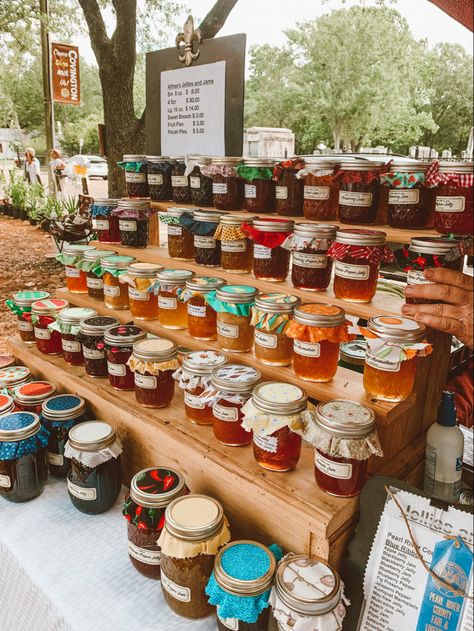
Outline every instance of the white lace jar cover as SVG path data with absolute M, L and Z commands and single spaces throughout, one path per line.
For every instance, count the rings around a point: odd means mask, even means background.
M 73 459 L 88 468 L 93 469 L 113 458 L 116 459 L 120 456 L 123 450 L 120 441 L 116 435 L 115 429 L 110 425 L 103 421 L 94 420 L 81 423 L 70 429 L 69 438 L 65 446 L 64 454 L 68 459 Z
M 173 377 L 180 388 L 186 391 L 191 391 L 200 387 L 204 390 L 199 396 L 203 403 L 209 403 L 214 401 L 217 395 L 217 391 L 211 383 L 211 375 L 213 370 L 227 363 L 227 358 L 225 354 L 221 352 L 212 350 L 203 350 L 201 351 L 194 351 L 186 354 L 184 358 L 182 367 L 177 370 L 173 373 Z

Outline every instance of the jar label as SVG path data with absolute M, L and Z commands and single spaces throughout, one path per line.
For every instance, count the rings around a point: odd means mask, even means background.
M 224 337 L 234 339 L 238 338 L 239 334 L 239 329 L 238 325 L 233 325 L 217 321 L 217 330 L 218 334 Z
M 64 458 L 63 455 L 47 451 L 46 453 L 47 463 L 54 466 L 63 466 L 64 462 Z
M 104 292 L 104 296 L 111 297 L 116 297 L 120 296 L 120 288 L 119 286 L 109 285 L 104 285 L 103 288 Z
M 62 347 L 63 351 L 73 353 L 81 352 L 81 346 L 80 342 L 74 340 L 70 340 L 62 339 Z
M 102 220 L 94 219 L 92 223 L 94 229 L 99 230 L 109 230 L 110 226 L 109 225 L 109 221 L 107 220 Z
M 400 361 L 381 357 L 378 357 L 371 352 L 368 346 L 365 360 L 367 364 L 373 368 L 384 371 L 393 372 L 398 372 L 400 369 Z
M 190 187 L 195 189 L 199 189 L 201 184 L 200 178 L 198 177 L 193 177 L 195 176 L 191 177 L 190 178 Z
M 161 582 L 163 589 L 169 593 L 172 597 L 179 601 L 184 602 L 191 602 L 191 592 L 189 588 L 180 586 L 171 580 L 161 571 Z
M 261 346 L 265 348 L 269 348 L 273 349 L 277 347 L 277 336 L 272 334 L 265 333 L 256 329 L 255 332 L 255 344 Z
M 342 205 L 346 205 L 360 207 L 370 207 L 372 204 L 373 194 L 371 193 L 358 192 L 346 191 L 339 191 L 339 203 Z
M 171 179 L 173 188 L 174 187 L 187 187 L 188 185 L 188 180 L 187 176 L 172 176 Z
M 184 391 L 184 403 L 189 407 L 195 409 L 202 409 L 206 408 L 204 403 L 200 397 L 192 394 L 187 391 Z
M 129 232 L 133 232 L 137 231 L 137 223 L 135 220 L 131 220 L 119 219 L 119 230 Z
M 125 174 L 125 179 L 127 183 L 145 183 L 146 181 L 146 175 L 145 173 L 141 173 L 131 172 L 126 171 Z
M 221 624 L 228 629 L 232 631 L 238 631 L 239 629 L 239 623 L 238 619 L 234 618 L 223 618 L 217 614 L 217 617 Z
M 441 196 L 437 196 L 436 199 L 435 211 L 440 212 L 463 212 L 465 209 L 465 197 L 461 196 L 454 197 L 454 196 L 443 197 Z
M 65 273 L 66 277 L 73 278 L 79 278 L 80 276 L 80 270 L 77 268 L 70 266 L 66 266 L 65 271 Z
M 370 273 L 370 265 L 362 265 L 348 264 L 341 261 L 335 260 L 335 275 L 344 278 L 355 280 L 368 280 Z
M 260 434 L 254 433 L 253 437 L 253 441 L 257 447 L 267 452 L 272 453 L 276 453 L 278 448 L 278 438 L 275 436 L 267 436 Z
M 258 244 L 254 244 L 254 258 L 257 259 L 270 259 L 271 257 L 271 248 Z
M 139 561 L 144 563 L 148 565 L 160 565 L 161 559 L 161 550 L 155 550 L 145 549 L 137 546 L 133 543 L 129 541 L 128 544 L 128 551 L 129 555 Z
M 5 488 L 9 488 L 12 486 L 10 477 L 4 474 L 0 474 L 0 487 Z
M 124 377 L 126 374 L 126 366 L 122 364 L 116 364 L 109 362 L 107 362 L 107 366 L 108 372 L 111 376 Z
M 82 350 L 83 348 L 83 352 L 84 358 L 94 360 L 102 359 L 106 356 L 103 350 L 96 349 L 92 348 L 88 348 L 83 345 Z
M 137 387 L 144 389 L 148 389 L 152 390 L 157 388 L 157 380 L 156 376 L 150 375 L 143 375 L 136 372 L 134 374 L 134 382 Z
M 175 236 L 181 236 L 182 234 L 182 227 L 180 226 L 168 225 L 168 235 Z
M 322 254 L 318 254 L 298 252 L 293 252 L 293 264 L 301 267 L 308 268 L 317 269 L 322 269 L 327 267 L 327 256 Z
M 257 189 L 256 185 L 252 185 L 246 184 L 244 186 L 244 194 L 245 198 L 254 199 L 256 198 L 256 193 Z
M 69 490 L 70 494 L 77 498 L 81 500 L 88 501 L 93 501 L 97 499 L 97 492 L 96 488 L 84 488 L 77 485 L 71 482 L 68 477 L 67 482 L 68 492 Z
M 212 186 L 212 190 L 213 194 L 227 194 L 228 190 L 228 188 L 227 183 L 213 183 Z
M 329 459 L 320 454 L 319 452 L 315 451 L 315 467 L 324 474 L 330 477 L 340 479 L 350 479 L 352 476 L 352 463 L 339 463 Z
M 195 235 L 194 238 L 194 247 L 199 248 L 212 249 L 216 247 L 216 243 L 215 239 L 211 236 L 207 236 Z
M 45 340 L 49 340 L 51 336 L 49 329 L 44 329 L 36 327 L 34 327 L 34 332 L 35 338 Z
M 238 409 L 234 407 L 227 407 L 220 405 L 216 403 L 213 407 L 213 412 L 214 416 L 220 420 L 228 422 L 236 422 L 238 419 Z
M 151 293 L 147 291 L 140 291 L 134 288 L 130 287 L 129 288 L 128 292 L 129 294 L 129 298 L 133 300 L 140 301 L 146 301 L 150 300 L 151 296 Z
M 307 342 L 296 339 L 294 341 L 294 352 L 299 355 L 309 357 L 320 357 L 320 343 L 315 343 Z
M 170 297 L 158 296 L 158 304 L 160 309 L 167 309 L 176 310 L 177 308 L 177 299 L 172 297 Z
M 410 285 L 427 284 L 431 284 L 434 282 L 427 280 L 424 276 L 424 272 L 420 270 L 409 270 L 407 276 L 407 284 Z
M 419 203 L 419 189 L 394 189 L 389 191 L 388 202 L 391 205 L 413 205 Z
M 33 324 L 31 321 L 19 320 L 18 323 L 18 329 L 21 331 L 33 331 Z
M 163 183 L 163 177 L 162 173 L 154 174 L 149 173 L 147 177 L 148 177 L 148 181 L 149 185 L 162 185 Z
M 276 199 L 284 200 L 288 199 L 288 188 L 285 186 L 276 186 L 275 189 L 275 195 Z
M 245 239 L 237 239 L 239 240 L 227 241 L 221 241 L 221 251 L 224 252 L 236 253 L 239 252 L 245 252 L 247 249 L 247 244 Z
M 324 201 L 329 199 L 330 195 L 330 186 L 304 186 L 304 199 Z
M 187 307 L 187 311 L 188 315 L 196 317 L 202 317 L 202 318 L 206 317 L 206 306 L 196 305 L 191 304 L 188 300 Z

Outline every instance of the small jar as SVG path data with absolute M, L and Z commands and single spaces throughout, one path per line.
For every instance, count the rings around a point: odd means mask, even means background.
M 252 351 L 254 342 L 254 329 L 251 323 L 251 312 L 258 290 L 254 287 L 243 285 L 225 285 L 205 295 L 206 303 L 213 308 L 217 316 L 217 343 L 220 349 L 224 351 L 239 353 Z
M 191 203 L 191 194 L 189 184 L 189 178 L 185 174 L 186 168 L 185 159 L 182 157 L 171 157 L 170 159 L 173 163 L 171 174 L 172 196 L 174 202 L 187 204 Z
M 157 279 L 159 283 L 158 300 L 158 308 L 159 306 L 158 318 L 160 325 L 168 329 L 186 329 L 188 325 L 187 306 L 185 302 L 180 299 L 179 292 L 184 289 L 187 280 L 195 276 L 193 271 L 181 269 L 164 269 L 157 274 Z
M 164 269 L 163 265 L 159 265 L 148 263 L 132 263 L 127 269 L 127 273 L 125 277 L 128 283 L 129 306 L 132 317 L 138 320 L 156 320 L 158 316 L 157 280 L 156 276 L 158 272 Z
M 292 256 L 292 270 L 291 279 L 294 287 L 308 291 L 325 291 L 330 284 L 332 268 L 332 261 L 327 255 L 327 251 L 335 239 L 337 227 L 332 225 L 300 223 L 296 225 L 291 246 Z
M 150 199 L 154 201 L 167 201 L 172 199 L 171 173 L 173 168 L 173 163 L 167 156 L 156 156 L 146 155 L 147 171 L 147 179 Z
M 107 362 L 104 340 L 104 334 L 107 328 L 117 326 L 121 323 L 116 318 L 105 316 L 94 316 L 81 321 L 80 326 L 79 339 L 82 346 L 84 361 L 84 366 L 86 374 L 91 377 L 108 377 Z
M 187 306 L 188 326 L 189 335 L 195 339 L 204 340 L 212 340 L 216 339 L 217 333 L 217 316 L 214 308 L 206 302 L 206 295 L 225 285 L 225 280 L 221 278 L 202 276 L 200 277 L 194 277 L 186 281 L 186 289 L 183 296 Z
M 35 301 L 48 299 L 50 296 L 49 292 L 43 291 L 30 291 L 27 290 L 14 293 L 11 300 L 7 300 L 6 304 L 11 311 L 17 316 L 17 325 L 20 337 L 23 342 L 28 345 L 34 345 L 35 339 L 33 323 L 31 319 L 31 306 Z
M 153 211 L 150 206 L 150 202 L 145 200 L 133 200 L 125 199 L 118 201 L 118 205 L 116 210 L 112 212 L 113 217 L 118 217 L 119 231 L 122 246 L 138 248 L 147 248 L 149 237 L 149 221 Z
M 255 328 L 255 356 L 260 363 L 271 366 L 286 366 L 291 364 L 293 357 L 293 340 L 285 334 L 292 318 L 295 307 L 302 303 L 298 297 L 281 293 L 271 293 L 269 294 L 260 294 L 256 297 L 255 304 L 252 310 L 252 318 L 251 323 Z
M 53 476 L 66 479 L 69 468 L 69 463 L 64 454 L 65 446 L 68 439 L 70 429 L 76 425 L 84 421 L 86 417 L 85 408 L 85 401 L 80 396 L 69 394 L 62 394 L 51 397 L 42 403 L 41 415 L 43 419 L 43 424 L 50 433 L 46 455 L 49 471 Z
M 155 579 L 160 579 L 160 569 L 161 551 L 157 541 L 164 527 L 165 513 L 166 507 L 175 499 L 189 493 L 182 474 L 176 470 L 158 467 L 151 467 L 138 472 L 132 479 L 130 485 L 130 491 L 125 498 L 122 513 L 127 521 L 128 547 L 128 553 L 130 561 L 137 571 L 148 578 Z
M 303 205 L 304 217 L 309 220 L 320 221 L 330 221 L 336 219 L 338 215 L 338 202 L 339 184 L 334 178 L 337 169 L 339 164 L 333 160 L 321 157 L 309 157 L 305 159 L 306 165 L 304 169 L 298 173 L 298 177 L 304 181 L 304 198 Z
M 357 229 L 346 229 L 337 231 L 336 240 L 329 249 L 327 253 L 335 262 L 334 267 L 335 272 L 333 286 L 334 295 L 338 298 L 350 302 L 366 303 L 371 301 L 376 292 L 379 269 L 381 262 L 392 262 L 395 258 L 385 242 L 386 233 L 380 231 Z
M 190 261 L 194 261 L 195 257 L 194 242 L 194 236 L 191 231 L 180 223 L 180 216 L 189 210 L 183 208 L 169 207 L 166 213 L 159 213 L 160 222 L 167 225 L 168 245 L 168 253 L 170 258 L 178 260 Z
M 14 411 L 16 407 L 16 404 L 12 396 L 0 393 L 0 417 L 7 415 Z
M 275 211 L 275 183 L 272 178 L 275 161 L 271 159 L 263 158 L 244 158 L 243 163 L 236 168 L 239 175 L 244 181 L 244 206 L 246 210 L 250 212 L 271 213 Z
M 212 408 L 213 402 L 211 382 L 211 374 L 213 370 L 227 363 L 227 358 L 222 352 L 211 350 L 192 351 L 183 356 L 182 367 L 173 376 L 178 382 L 180 387 L 184 392 L 184 407 L 186 416 L 189 421 L 198 425 L 213 425 L 213 415 Z
M 340 355 L 339 366 L 353 371 L 358 373 L 363 374 L 364 370 L 365 359 L 367 348 L 367 342 L 363 339 L 358 339 L 340 344 Z
M 244 224 L 243 229 L 245 234 L 254 241 L 253 264 L 253 272 L 255 277 L 260 280 L 264 280 L 274 282 L 281 282 L 285 280 L 288 274 L 290 259 L 290 251 L 280 246 L 291 236 L 295 222 L 278 219 L 271 219 L 257 219 L 253 221 L 251 226 L 248 224 Z
M 213 371 L 211 377 L 211 385 L 217 392 L 212 408 L 214 437 L 224 445 L 233 446 L 242 446 L 252 443 L 252 432 L 245 430 L 242 426 L 243 417 L 242 410 L 243 405 L 251 398 L 253 389 L 260 380 L 261 376 L 260 372 L 253 368 L 237 364 L 227 364 Z
M 424 228 L 427 224 L 430 213 L 429 202 L 431 198 L 425 185 L 425 174 L 429 164 L 413 161 L 409 161 L 401 159 L 393 159 L 390 164 L 390 172 L 381 175 L 381 184 L 388 189 L 388 198 L 387 219 L 390 226 L 395 228 L 412 229 Z
M 230 534 L 222 506 L 216 499 L 202 495 L 191 494 L 176 499 L 170 503 L 166 509 L 164 527 L 158 542 L 161 549 L 161 585 L 164 597 L 168 605 L 176 614 L 193 619 L 203 618 L 213 612 L 213 607 L 208 602 L 205 589 L 214 568 L 215 557 L 220 548 L 230 541 Z
M 58 331 L 50 330 L 48 326 L 57 320 L 60 312 L 68 307 L 69 303 L 65 300 L 61 299 L 48 299 L 35 301 L 31 306 L 31 318 L 34 324 L 34 331 L 37 350 L 46 355 L 62 355 L 62 344 L 61 335 Z
M 379 178 L 384 162 L 354 160 L 347 162 L 341 162 L 339 173 L 335 176 L 339 184 L 339 219 L 341 223 L 350 224 L 375 224 L 379 205 L 380 187 Z
M 20 386 L 28 383 L 32 381 L 32 377 L 30 369 L 26 366 L 15 365 L 0 369 L 0 391 L 2 394 L 6 394 L 13 397 L 16 389 Z
M 223 269 L 231 272 L 244 274 L 252 272 L 253 246 L 253 241 L 246 236 L 242 229 L 243 224 L 246 222 L 250 224 L 255 217 L 250 217 L 243 215 L 228 214 L 221 216 L 219 224 L 214 236 L 216 240 L 220 241 L 221 253 L 221 265 Z
M 262 468 L 272 471 L 281 472 L 289 471 L 295 468 L 300 458 L 302 441 L 301 434 L 302 423 L 301 414 L 307 408 L 307 395 L 303 389 L 295 385 L 279 382 L 262 382 L 255 387 L 251 398 L 243 407 L 243 427 L 248 431 L 253 431 L 253 451 L 255 459 Z
M 57 320 L 48 326 L 51 331 L 58 331 L 61 335 L 62 352 L 64 360 L 67 364 L 74 366 L 80 366 L 84 364 L 84 360 L 81 343 L 79 339 L 80 322 L 86 318 L 92 317 L 97 315 L 97 311 L 91 308 L 74 308 L 66 308 L 60 312 Z
M 30 500 L 39 495 L 43 490 L 47 481 L 48 474 L 46 462 L 46 447 L 49 435 L 46 429 L 41 425 L 39 415 L 29 412 L 13 412 L 0 417 L 0 497 L 12 502 L 21 502 Z
M 69 438 L 65 447 L 65 455 L 70 461 L 70 467 L 67 477 L 67 484 L 69 496 L 73 506 L 81 512 L 88 514 L 99 514 L 108 510 L 115 504 L 121 489 L 121 466 L 120 457 L 122 449 L 114 428 L 109 424 L 103 421 L 94 420 L 77 424 L 69 432 Z
M 210 267 L 216 267 L 220 266 L 221 258 L 221 246 L 220 241 L 216 240 L 214 236 L 220 221 L 221 214 L 213 211 L 201 211 L 197 210 L 190 215 L 186 213 L 180 216 L 180 222 L 184 227 L 188 227 L 194 236 L 195 263 Z
M 104 299 L 103 282 L 102 277 L 104 272 L 101 265 L 101 259 L 108 256 L 112 256 L 117 254 L 117 252 L 108 250 L 91 249 L 85 252 L 81 267 L 86 274 L 87 278 L 86 280 L 88 296 L 93 299 L 103 301 Z
M 56 386 L 52 383 L 48 381 L 32 381 L 15 388 L 14 395 L 15 410 L 32 412 L 41 416 L 42 410 L 42 405 L 44 401 L 53 396 L 56 390 Z
M 66 244 L 64 247 L 62 252 L 55 257 L 65 265 L 65 272 L 66 286 L 69 292 L 74 293 L 87 293 L 87 274 L 77 265 L 83 258 L 86 251 L 95 249 L 93 246 L 77 244 Z
M 218 210 L 239 210 L 243 207 L 244 193 L 244 185 L 235 168 L 242 162 L 242 158 L 238 157 L 217 157 L 211 159 L 211 166 L 202 168 L 203 173 L 212 177 L 213 205 Z
M 305 161 L 301 158 L 293 158 L 275 164 L 273 174 L 273 178 L 275 182 L 275 210 L 277 215 L 292 216 L 303 216 L 303 193 L 304 185 L 303 180 L 297 177 L 298 172 L 305 166 Z
M 438 183 L 435 202 L 435 220 L 434 225 L 437 232 L 444 234 L 453 233 L 460 235 L 472 235 L 474 216 L 473 204 L 474 194 L 474 166 L 472 162 L 441 162 L 439 166 Z
M 143 155 L 123 155 L 123 161 L 118 163 L 118 166 L 125 170 L 125 176 L 127 196 L 131 198 L 149 198 L 149 191 L 147 179 L 147 170 L 146 157 Z
M 163 408 L 170 404 L 174 395 L 174 384 L 173 373 L 180 366 L 177 357 L 178 352 L 176 343 L 170 339 L 162 337 L 141 340 L 133 345 L 133 353 L 128 363 L 130 369 L 134 374 L 135 396 L 138 403 L 144 407 L 153 408 Z
M 211 158 L 204 156 L 189 156 L 189 161 L 193 163 L 194 165 L 189 175 L 191 202 L 197 206 L 204 207 L 213 206 L 212 178 L 203 174 L 201 168 L 211 164 Z M 192 164 L 188 165 L 188 170 Z
M 88 209 L 92 218 L 92 226 L 96 233 L 99 243 L 108 244 L 121 244 L 120 234 L 117 217 L 112 215 L 112 211 L 116 209 L 118 204 L 118 199 L 95 199 L 93 203 Z
M 147 333 L 135 325 L 118 325 L 107 329 L 104 333 L 104 339 L 109 383 L 114 389 L 124 391 L 130 391 L 134 390 L 134 376 L 128 365 L 128 361 L 132 354 L 132 350 L 134 343 L 144 339 Z
M 114 255 L 112 256 L 107 256 L 101 259 L 101 266 L 104 272 L 102 277 L 103 283 L 104 303 L 107 308 L 117 310 L 124 310 L 129 308 L 129 301 L 128 284 L 124 281 L 120 281 L 120 276 L 126 274 L 128 267 L 136 261 L 135 257 L 129 256 L 124 256 Z

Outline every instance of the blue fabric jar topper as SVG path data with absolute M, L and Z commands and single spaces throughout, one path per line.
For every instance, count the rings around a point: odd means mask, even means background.
M 30 412 L 14 412 L 0 418 L 0 461 L 13 460 L 17 460 L 26 455 L 36 453 L 47 446 L 50 433 L 40 424 L 38 415 Z

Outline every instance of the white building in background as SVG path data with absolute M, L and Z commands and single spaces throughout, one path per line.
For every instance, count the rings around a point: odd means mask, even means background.
M 244 130 L 243 155 L 250 157 L 270 157 L 274 158 L 283 157 L 293 157 L 295 148 L 295 134 L 289 129 L 279 128 L 253 127 Z
M 24 133 L 20 130 L 7 128 L 0 128 L 0 160 L 14 160 L 17 156 L 17 152 L 15 146 L 15 142 L 19 143 L 20 149 L 20 154 L 21 156 Z

